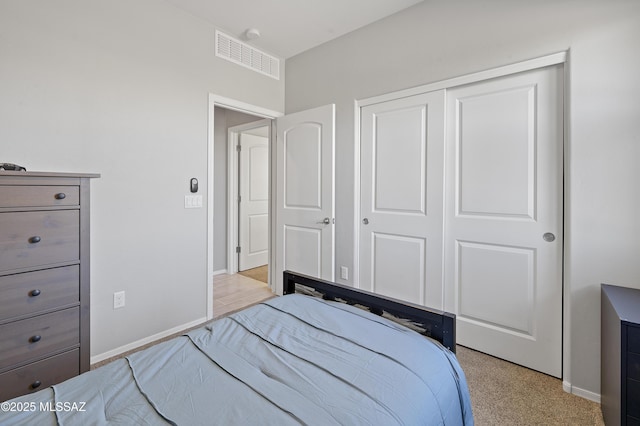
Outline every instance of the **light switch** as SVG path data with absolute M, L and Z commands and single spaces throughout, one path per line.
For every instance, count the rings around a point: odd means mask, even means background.
M 202 195 L 185 195 L 184 204 L 184 208 L 202 208 L 203 204 L 203 199 Z

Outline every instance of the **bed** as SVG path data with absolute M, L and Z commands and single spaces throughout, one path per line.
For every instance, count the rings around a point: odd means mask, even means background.
M 158 344 L 46 389 L 1 403 L 0 425 L 174 424 L 178 425 L 221 424 L 225 425 L 292 424 L 326 425 L 337 424 L 473 425 L 473 420 L 466 380 L 453 352 L 455 348 L 455 319 L 453 315 L 407 304 L 352 288 L 294 273 L 284 272 L 284 297 L 276 297 L 211 323 L 177 338 Z

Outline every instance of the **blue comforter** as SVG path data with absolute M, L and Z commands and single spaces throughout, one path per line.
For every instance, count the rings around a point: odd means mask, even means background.
M 469 394 L 464 375 L 454 355 L 440 345 L 400 325 L 350 306 L 299 295 L 289 295 L 271 300 L 212 323 L 187 335 L 155 346 L 39 392 L 12 400 L 13 407 L 3 404 L 0 420 L 1 425 L 26 424 L 97 425 L 131 424 L 224 425 L 297 424 L 320 425 L 342 424 L 349 425 L 473 425 Z M 8 412 L 3 408 L 21 408 L 23 412 Z

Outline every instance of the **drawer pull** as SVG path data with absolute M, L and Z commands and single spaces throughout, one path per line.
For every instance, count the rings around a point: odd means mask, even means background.
M 42 337 L 39 335 L 33 335 L 29 340 L 30 343 L 35 343 L 41 340 Z
M 36 290 L 32 290 L 29 294 L 30 297 L 36 297 L 40 295 L 41 293 L 42 292 L 38 289 L 34 289 Z
M 41 237 L 39 236 L 34 236 L 30 238 L 29 238 L 28 242 L 32 244 L 35 244 L 40 242 L 41 241 Z
M 30 385 L 31 389 L 36 389 L 42 385 L 42 382 L 38 380 L 36 380 Z
M 60 200 L 62 200 L 66 198 L 66 194 L 64 193 L 59 193 L 55 194 L 55 199 Z

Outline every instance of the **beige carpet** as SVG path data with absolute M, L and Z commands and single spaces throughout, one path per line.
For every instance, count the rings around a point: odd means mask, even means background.
M 580 397 L 564 392 L 560 380 L 461 346 L 457 346 L 457 357 L 465 372 L 471 396 L 475 422 L 476 426 L 495 425 L 516 425 L 520 426 L 531 425 L 574 425 L 578 426 L 597 425 L 604 425 L 599 404 L 592 402 Z

